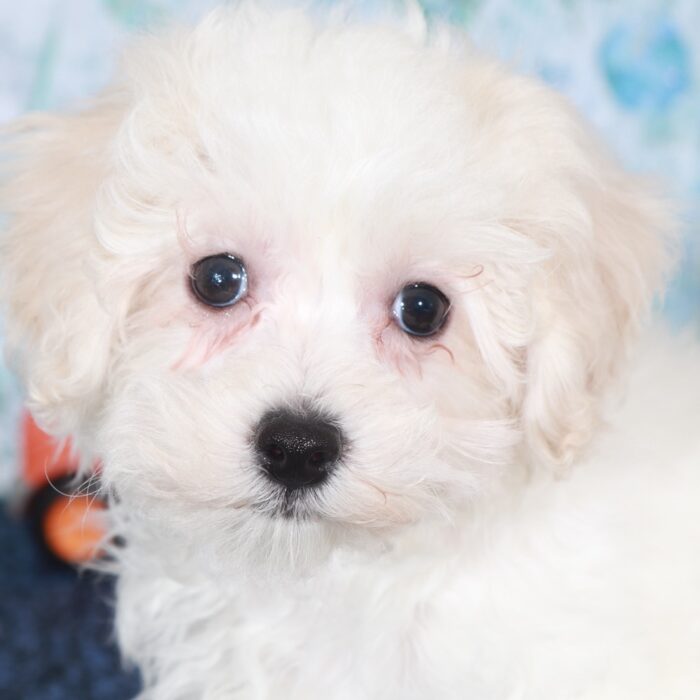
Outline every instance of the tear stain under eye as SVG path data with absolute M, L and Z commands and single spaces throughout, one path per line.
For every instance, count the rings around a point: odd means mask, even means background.
M 402 376 L 406 376 L 412 374 L 422 377 L 422 371 L 417 357 L 409 351 L 405 344 L 400 343 L 398 339 L 392 338 L 384 339 L 387 333 L 391 334 L 393 327 L 393 321 L 388 320 L 384 326 L 375 334 L 375 341 L 380 359 L 387 361 L 394 365 Z
M 246 316 L 233 325 L 225 328 L 211 327 L 209 318 L 203 325 L 196 328 L 191 339 L 182 355 L 171 367 L 171 371 L 184 371 L 200 367 L 208 362 L 218 354 L 227 348 L 242 334 L 256 325 L 265 308 L 264 304 L 251 305 L 244 299 L 241 304 L 245 305 Z M 240 313 L 242 309 L 237 309 L 235 313 Z
M 453 353 L 445 343 L 436 342 L 422 345 L 414 341 L 412 346 L 400 341 L 404 339 L 385 338 L 385 334 L 393 330 L 393 323 L 390 319 L 374 337 L 380 358 L 393 364 L 402 376 L 415 375 L 422 379 L 423 375 L 420 358 L 439 352 L 444 352 L 449 358 L 451 363 L 455 365 L 455 358 Z
M 445 345 L 441 343 L 434 343 L 429 346 L 424 352 L 427 354 L 433 354 L 439 351 L 445 352 L 449 357 L 452 364 L 455 364 L 455 359 L 454 355 L 450 349 Z

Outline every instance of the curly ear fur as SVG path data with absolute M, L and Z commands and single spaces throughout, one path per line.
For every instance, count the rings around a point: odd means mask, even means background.
M 540 157 L 552 160 L 539 184 L 527 188 L 528 201 L 510 225 L 534 239 L 549 255 L 534 278 L 531 292 L 532 334 L 523 359 L 525 387 L 521 416 L 527 444 L 536 461 L 562 466 L 569 465 L 591 438 L 598 421 L 600 396 L 626 355 L 626 351 L 670 267 L 672 235 L 676 230 L 665 204 L 603 154 L 603 149 L 575 116 L 557 97 L 550 95 L 552 123 L 541 131 L 549 140 Z M 542 95 L 533 104 L 542 104 Z
M 113 320 L 100 303 L 94 289 L 89 256 L 94 247 L 93 207 L 100 182 L 108 166 L 110 139 L 116 132 L 122 111 L 116 98 L 105 97 L 88 110 L 77 115 L 57 116 L 47 115 L 29 116 L 9 129 L 3 140 L 3 176 L 0 188 L 0 208 L 7 217 L 8 226 L 0 240 L 0 260 L 6 321 L 6 350 L 12 365 L 24 380 L 29 407 L 47 428 L 56 434 L 75 433 L 96 408 L 114 334 Z
M 662 206 L 608 161 L 601 158 L 591 163 L 592 173 L 561 184 L 577 197 L 582 206 L 577 213 L 563 211 L 554 219 L 561 227 L 555 244 L 551 238 L 545 245 L 551 246 L 552 256 L 535 285 L 535 304 L 537 309 L 533 339 L 527 351 L 527 387 L 522 413 L 528 443 L 538 459 L 566 467 L 589 441 L 598 420 L 599 398 L 625 357 L 629 341 L 633 339 L 667 268 L 669 257 L 664 245 L 665 234 L 669 229 L 669 216 Z
M 484 171 L 504 194 L 501 219 L 503 254 L 486 268 L 488 283 L 481 289 L 485 310 L 474 312 L 480 296 L 470 297 L 472 327 L 483 359 L 510 402 L 523 430 L 526 449 L 533 463 L 562 467 L 569 465 L 591 437 L 597 423 L 601 393 L 615 373 L 668 268 L 675 225 L 667 207 L 634 178 L 622 172 L 564 101 L 546 88 L 521 77 L 507 76 L 499 67 L 479 65 L 469 76 L 470 102 L 478 105 L 482 115 L 480 136 L 489 144 L 506 144 L 501 162 L 486 150 L 481 156 Z M 534 247 L 530 256 L 514 262 L 507 253 L 513 233 Z

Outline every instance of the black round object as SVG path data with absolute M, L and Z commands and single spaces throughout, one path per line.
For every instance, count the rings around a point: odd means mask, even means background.
M 273 480 L 292 490 L 317 485 L 324 481 L 340 456 L 342 443 L 340 430 L 333 424 L 318 417 L 310 417 L 288 411 L 280 411 L 268 414 L 260 422 L 255 438 L 255 445 L 260 463 L 266 474 Z
M 399 293 L 395 299 L 392 311 L 397 323 L 402 330 L 411 335 L 422 337 L 434 335 L 444 326 L 449 313 L 450 303 L 447 297 L 437 288 L 426 283 L 419 282 L 407 285 Z
M 190 273 L 191 287 L 196 297 L 203 303 L 209 306 L 218 308 L 231 306 L 246 296 L 248 284 L 247 271 L 242 260 L 228 253 L 224 253 L 206 257 L 200 260 L 193 265 Z

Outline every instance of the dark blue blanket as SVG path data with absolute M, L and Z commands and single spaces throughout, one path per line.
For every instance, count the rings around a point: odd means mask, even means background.
M 137 674 L 123 670 L 113 641 L 110 602 L 112 595 L 112 586 L 109 580 L 58 568 L 47 560 L 34 542 L 25 524 L 8 518 L 0 503 L 0 699 L 5 700 L 128 700 L 138 692 Z

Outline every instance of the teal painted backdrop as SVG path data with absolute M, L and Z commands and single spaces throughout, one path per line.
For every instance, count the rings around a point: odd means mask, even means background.
M 660 178 L 668 192 L 679 202 L 685 226 L 685 245 L 683 261 L 663 310 L 674 325 L 700 324 L 700 0 L 420 0 L 430 19 L 443 19 L 465 27 L 477 45 L 521 71 L 536 75 L 569 97 L 592 122 L 628 168 Z M 173 20 L 192 21 L 218 2 L 210 0 L 28 0 L 24 2 L 0 0 L 0 124 L 30 110 L 64 108 L 96 92 L 107 80 L 121 46 L 132 32 Z M 0 491 L 7 485 L 14 461 L 14 428 L 18 407 L 17 390 L 6 371 L 0 370 Z M 400 5 L 401 0 L 355 0 L 359 12 L 369 13 Z M 331 4 L 333 0 L 315 0 L 319 4 Z

